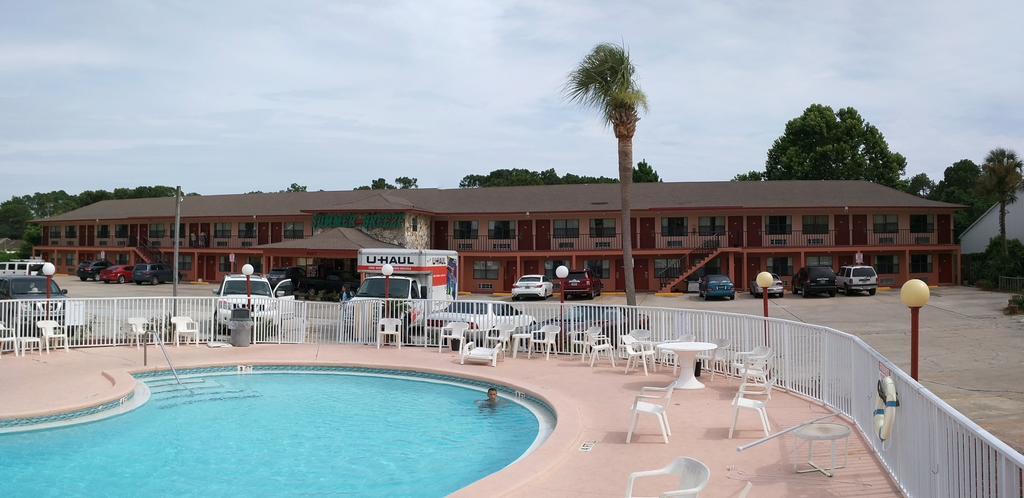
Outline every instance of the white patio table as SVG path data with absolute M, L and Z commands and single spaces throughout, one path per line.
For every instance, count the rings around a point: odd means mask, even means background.
M 716 349 L 717 345 L 713 343 L 703 342 L 683 342 L 673 341 L 658 344 L 656 349 L 674 352 L 677 356 L 679 364 L 680 373 L 679 377 L 673 385 L 675 389 L 704 389 L 704 384 L 697 380 L 694 375 L 696 354 L 700 352 L 709 351 Z

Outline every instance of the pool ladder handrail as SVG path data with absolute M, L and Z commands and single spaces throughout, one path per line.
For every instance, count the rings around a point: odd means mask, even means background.
M 184 386 L 179 377 L 167 353 L 162 340 L 161 334 L 154 330 L 149 331 L 153 339 L 153 342 L 158 345 L 178 385 L 184 387 Z

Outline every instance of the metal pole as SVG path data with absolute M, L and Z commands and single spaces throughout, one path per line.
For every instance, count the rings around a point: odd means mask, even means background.
M 763 311 L 765 319 L 765 345 L 768 346 L 770 341 L 769 338 L 769 323 L 768 319 L 769 315 L 768 306 L 768 293 L 766 289 L 762 289 L 763 305 Z
M 181 219 L 180 215 L 181 199 L 181 187 L 176 185 L 175 202 L 175 217 L 174 230 L 173 253 L 173 279 L 172 296 L 176 298 L 178 296 L 179 272 L 179 259 L 180 229 Z M 176 309 L 177 301 L 175 298 L 172 302 L 172 316 L 177 316 L 177 311 Z
M 390 275 L 385 275 L 385 304 L 384 302 L 385 310 L 385 317 L 390 317 L 391 315 L 389 307 L 389 301 L 388 303 L 389 298 L 390 282 Z
M 253 310 L 251 291 L 251 276 L 246 274 L 246 285 L 248 301 L 248 306 L 251 314 Z
M 919 348 L 919 317 L 920 307 L 910 307 L 911 315 L 911 375 L 914 380 L 918 380 Z
M 50 307 L 52 279 L 52 275 L 46 275 L 46 302 L 45 319 L 48 320 L 50 319 Z

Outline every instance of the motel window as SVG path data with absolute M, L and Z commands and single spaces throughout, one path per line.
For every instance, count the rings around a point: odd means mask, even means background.
M 497 280 L 500 266 L 499 261 L 474 261 L 473 271 L 474 279 L 483 280 Z
M 932 233 L 935 231 L 934 222 L 934 215 L 926 214 L 921 215 L 910 215 L 910 229 L 912 233 Z
M 109 229 L 109 225 L 97 225 L 97 238 L 104 239 L 109 238 L 110 234 Z
M 579 219 L 557 219 L 553 221 L 553 238 L 577 238 L 579 235 Z
M 931 273 L 933 270 L 932 255 L 928 254 L 912 254 L 910 257 L 910 273 Z
M 116 256 L 116 264 L 121 265 L 127 265 L 129 261 L 129 257 L 127 253 L 118 253 Z M 187 257 L 191 258 L 191 256 Z
M 232 231 L 232 225 L 229 223 L 214 223 L 214 238 L 222 239 L 226 239 L 231 237 Z
M 898 215 L 873 215 L 874 229 L 874 233 L 898 233 Z
M 688 231 L 688 219 L 685 217 L 661 217 L 661 235 L 665 237 L 669 237 L 686 236 Z
M 815 266 L 819 266 L 832 267 L 833 263 L 832 256 L 807 256 L 806 260 L 808 267 Z
M 454 222 L 453 235 L 454 239 L 478 239 L 478 221 L 461 220 Z
M 412 232 L 416 232 L 418 231 L 419 221 L 419 217 L 415 216 L 413 216 L 411 222 L 411 230 Z
M 544 274 L 552 279 L 557 279 L 555 272 L 559 266 L 565 266 L 571 269 L 570 262 L 565 260 L 546 260 L 544 264 Z
M 610 261 L 606 259 L 604 260 L 587 260 L 585 263 L 586 267 L 593 271 L 596 277 L 604 279 L 610 278 Z
M 283 235 L 285 239 L 302 239 L 304 236 L 304 222 L 289 222 L 284 224 L 284 233 Z
M 149 224 L 148 231 L 148 237 L 151 239 L 157 239 L 165 237 L 165 224 Z
M 491 239 L 511 239 L 515 238 L 515 232 L 513 226 L 513 222 L 508 220 L 495 220 L 493 221 L 489 221 L 488 228 L 488 237 Z
M 701 216 L 699 219 L 698 233 L 703 236 L 720 235 L 725 235 L 725 217 L 705 216 Z
M 180 271 L 191 271 L 193 266 L 193 256 L 190 254 L 179 254 L 178 269 Z
M 590 236 L 602 238 L 609 237 L 616 237 L 616 230 L 615 219 L 611 218 L 605 219 L 590 219 Z
M 827 234 L 829 230 L 829 221 L 827 215 L 804 215 L 802 221 L 802 230 L 804 234 Z
M 116 224 L 115 227 L 115 238 L 127 238 L 129 233 L 129 228 L 127 224 Z
M 69 267 L 73 267 L 75 263 L 74 258 L 74 253 L 65 253 L 65 266 Z
M 771 235 L 786 235 L 791 234 L 792 230 L 791 221 L 791 216 L 767 216 L 766 223 L 766 234 Z
M 256 223 L 252 222 L 247 222 L 243 223 L 238 223 L 238 234 L 239 238 L 244 239 L 252 239 L 256 238 Z
M 769 272 L 782 276 L 793 276 L 793 266 L 792 257 L 769 257 L 767 260 L 767 268 Z
M 895 255 L 879 255 L 875 257 L 875 268 L 877 273 L 882 274 L 895 274 L 899 273 L 899 258 Z
M 253 266 L 254 272 L 258 274 L 262 272 L 262 257 L 258 256 L 248 256 L 247 263 Z
M 65 238 L 73 239 L 77 237 L 77 226 L 73 225 L 66 225 L 64 232 Z
M 654 259 L 655 277 L 661 280 L 669 279 L 673 279 L 681 275 L 682 269 L 682 261 L 678 258 L 672 258 L 668 259 Z
M 52 239 L 60 239 L 61 237 L 61 227 L 59 226 L 53 226 L 49 227 L 49 238 Z
M 223 255 L 218 257 L 218 271 L 228 273 L 232 271 L 232 264 L 228 255 Z

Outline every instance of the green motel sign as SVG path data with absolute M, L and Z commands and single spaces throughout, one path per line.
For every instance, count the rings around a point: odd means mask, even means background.
M 361 227 L 365 229 L 397 229 L 404 227 L 405 217 L 405 213 L 376 213 L 358 214 L 354 213 L 340 214 L 332 214 L 320 213 L 313 216 L 313 230 L 344 227 L 348 228 Z

